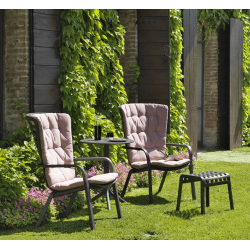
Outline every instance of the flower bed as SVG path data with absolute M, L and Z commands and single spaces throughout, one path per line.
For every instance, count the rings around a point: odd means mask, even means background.
M 30 188 L 27 198 L 19 198 L 14 204 L 10 202 L 5 201 L 2 205 L 0 212 L 0 228 L 9 227 L 19 227 L 24 226 L 30 224 L 36 223 L 40 215 L 49 195 L 52 191 L 48 189 L 44 190 L 38 190 L 34 188 Z M 51 219 L 56 219 L 63 216 L 64 212 L 65 212 L 70 199 L 71 194 L 53 198 L 43 220 L 43 221 L 47 221 Z M 72 206 L 71 210 L 75 210 L 82 207 L 84 198 L 82 193 L 78 192 L 76 199 Z

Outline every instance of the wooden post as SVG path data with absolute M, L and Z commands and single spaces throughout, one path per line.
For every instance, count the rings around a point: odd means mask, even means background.
M 193 154 L 197 157 L 197 96 L 196 98 L 197 92 L 197 10 L 191 10 L 187 9 L 183 11 L 183 16 L 184 36 L 183 40 L 184 44 L 184 84 L 185 90 L 184 95 L 186 99 L 186 106 L 187 110 L 186 121 L 187 130 L 186 132 L 189 137 L 190 141 L 189 142 L 193 150 Z

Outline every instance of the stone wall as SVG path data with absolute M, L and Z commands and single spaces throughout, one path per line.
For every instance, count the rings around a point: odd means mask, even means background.
M 5 31 L 4 38 L 4 118 L 4 134 L 17 129 L 23 126 L 24 122 L 21 115 L 21 112 L 17 110 L 16 106 L 19 99 L 22 107 L 23 108 L 27 108 L 27 111 L 29 111 L 29 66 L 29 10 L 23 9 L 19 10 L 15 9 L 6 9 L 4 12 L 4 27 Z
M 217 32 L 214 32 L 209 40 L 205 41 L 204 62 L 204 118 L 203 122 L 204 126 L 203 127 L 204 131 L 203 136 L 203 147 L 208 148 L 217 147 L 217 141 L 218 125 L 217 121 L 218 117 L 218 36 Z
M 125 88 L 128 95 L 129 102 L 131 103 L 138 102 L 137 84 L 134 83 L 134 79 L 135 69 L 131 64 L 136 64 L 137 66 L 138 45 L 137 26 L 136 22 L 137 20 L 137 10 L 132 10 L 120 9 L 119 12 L 119 17 L 120 23 L 124 26 L 126 31 L 125 38 L 125 54 L 120 57 L 120 62 L 123 67 L 124 73 L 124 78 Z

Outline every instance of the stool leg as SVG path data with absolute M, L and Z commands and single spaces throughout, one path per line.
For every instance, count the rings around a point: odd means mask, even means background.
M 209 187 L 206 187 L 206 205 L 208 208 L 210 204 L 208 203 L 210 203 L 209 200 Z
M 195 184 L 194 182 L 193 182 L 191 182 L 192 199 L 195 200 L 196 200 Z M 193 172 L 193 168 L 192 163 L 189 167 L 189 171 L 191 175 Z
M 204 197 L 205 199 L 204 194 L 204 184 L 202 180 L 201 183 L 201 214 L 205 214 L 205 206 Z
M 183 182 L 183 178 L 184 177 L 180 176 L 179 185 L 178 193 L 177 202 L 176 211 L 179 211 L 181 199 L 182 187 Z
M 195 183 L 193 182 L 191 182 L 192 198 L 194 200 L 196 200 L 196 196 L 195 187 Z
M 234 208 L 233 200 L 231 186 L 230 176 L 228 179 L 228 191 L 229 195 L 230 205 L 231 210 L 235 209 Z

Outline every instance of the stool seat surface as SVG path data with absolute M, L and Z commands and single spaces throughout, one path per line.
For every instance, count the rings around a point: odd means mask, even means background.
M 213 171 L 207 171 L 205 172 L 189 174 L 184 174 L 181 176 L 187 177 L 191 177 L 192 179 L 203 180 L 201 181 L 216 179 L 226 178 L 230 176 L 229 175 L 228 173 Z

